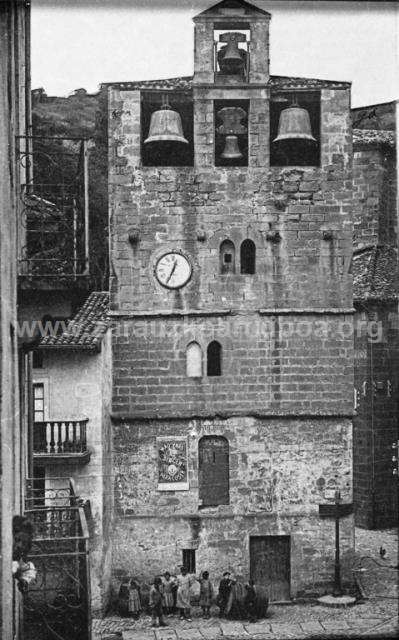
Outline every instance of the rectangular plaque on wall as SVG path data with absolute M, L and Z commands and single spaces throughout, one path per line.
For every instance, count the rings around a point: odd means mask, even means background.
M 163 491 L 189 490 L 188 473 L 188 461 L 187 438 L 183 436 L 169 437 L 166 436 L 157 438 L 158 481 L 158 490 Z

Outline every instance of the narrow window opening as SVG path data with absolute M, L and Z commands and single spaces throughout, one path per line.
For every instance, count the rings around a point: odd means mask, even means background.
M 219 342 L 213 341 L 208 345 L 207 352 L 207 375 L 210 377 L 221 376 L 221 360 L 222 348 Z
M 187 346 L 186 353 L 186 375 L 189 377 L 202 377 L 203 373 L 202 368 L 202 350 L 200 345 L 196 342 L 192 342 Z
M 33 360 L 32 364 L 33 368 L 43 368 L 43 352 L 38 350 L 34 350 L 33 353 Z
M 41 383 L 37 383 L 33 385 L 34 414 L 34 422 L 44 422 L 44 385 Z
M 256 262 L 256 247 L 254 241 L 247 239 L 242 242 L 240 249 L 240 256 L 241 274 L 255 274 Z
M 231 273 L 235 273 L 235 247 L 232 241 L 228 240 L 224 240 L 220 246 L 220 273 L 223 274 Z
M 195 549 L 183 549 L 182 552 L 182 562 L 183 566 L 187 569 L 188 573 L 195 573 L 196 571 L 196 564 Z

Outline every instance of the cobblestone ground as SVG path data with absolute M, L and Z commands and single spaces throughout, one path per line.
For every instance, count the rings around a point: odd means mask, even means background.
M 396 530 L 379 531 L 375 532 L 356 529 L 356 557 L 354 565 L 366 598 L 363 603 L 344 609 L 326 608 L 314 602 L 285 605 L 270 605 L 268 618 L 256 623 L 219 621 L 216 607 L 213 612 L 213 617 L 209 620 L 202 620 L 198 607 L 192 610 L 192 622 L 181 622 L 175 615 L 167 618 L 168 628 L 152 630 L 150 617 L 144 615 L 138 621 L 112 616 L 93 621 L 93 640 L 212 640 L 216 639 L 233 640 L 277 640 L 311 638 L 375 638 L 398 637 L 398 535 Z M 386 549 L 386 556 L 382 560 L 379 553 L 380 546 Z

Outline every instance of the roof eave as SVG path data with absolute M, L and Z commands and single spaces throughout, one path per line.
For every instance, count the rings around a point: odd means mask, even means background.
M 86 352 L 97 353 L 101 351 L 101 347 L 102 339 L 101 339 L 98 344 L 94 345 L 59 344 L 49 345 L 39 345 L 38 348 L 41 351 L 82 351 Z

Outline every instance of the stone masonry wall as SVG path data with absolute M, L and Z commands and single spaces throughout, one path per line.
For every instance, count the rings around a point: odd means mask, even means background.
M 114 576 L 137 575 L 146 580 L 152 575 L 167 569 L 175 571 L 182 560 L 182 549 L 193 545 L 192 538 L 197 536 L 196 557 L 198 570 L 211 568 L 214 579 L 218 579 L 227 567 L 247 580 L 249 569 L 249 535 L 292 535 L 291 574 L 293 595 L 314 581 L 330 581 L 333 574 L 333 521 L 320 519 L 318 515 L 318 504 L 326 502 L 324 490 L 340 485 L 344 501 L 351 501 L 351 459 L 352 433 L 350 420 L 257 420 L 253 418 L 231 418 L 227 420 L 201 420 L 139 423 L 125 422 L 114 425 L 116 498 L 117 513 L 114 549 Z M 223 435 L 229 441 L 230 475 L 230 504 L 216 507 L 199 508 L 198 491 L 198 443 L 200 438 L 210 433 Z M 189 448 L 189 491 L 157 492 L 156 436 L 177 435 L 187 436 Z M 353 547 L 350 517 L 342 525 L 342 551 L 345 558 Z M 192 519 L 200 520 L 199 535 L 192 533 Z
M 347 273 L 351 254 L 351 214 L 352 210 L 351 153 L 347 91 L 322 90 L 322 166 L 318 168 L 268 168 L 268 112 L 266 96 L 258 95 L 265 107 L 254 109 L 251 137 L 255 136 L 259 146 L 253 145 L 249 168 L 213 168 L 213 123 L 212 100 L 199 99 L 195 109 L 196 168 L 140 168 L 140 92 L 112 89 L 108 111 L 118 115 L 110 118 L 110 146 L 111 304 L 113 309 L 126 312 L 158 310 L 231 308 L 328 307 L 351 307 L 351 283 Z M 193 278 L 183 290 L 175 292 L 162 288 L 153 277 L 154 263 L 161 253 L 176 247 L 188 252 L 193 264 Z M 254 278 L 241 274 L 219 276 L 219 243 L 227 237 L 239 242 L 248 237 L 257 242 L 257 273 Z M 139 242 L 132 247 L 127 237 L 132 228 L 139 230 Z M 275 244 L 267 240 L 267 235 L 279 231 L 282 241 Z M 198 241 L 197 234 L 205 230 L 205 242 Z
M 243 315 L 233 314 L 219 316 L 161 317 L 126 319 L 114 325 L 113 354 L 113 413 L 123 416 L 187 416 L 238 413 L 242 415 L 267 413 L 316 414 L 351 414 L 353 397 L 347 386 L 353 387 L 353 353 L 352 316 L 325 316 L 304 314 L 295 317 L 287 316 Z M 186 376 L 186 347 L 192 340 L 197 342 L 202 346 L 204 375 L 198 379 Z M 218 377 L 206 377 L 206 346 L 215 338 L 222 346 L 222 375 Z
M 395 154 L 392 149 L 377 147 L 367 147 L 355 146 L 353 162 L 354 182 L 354 198 L 356 205 L 354 209 L 354 243 L 359 246 L 378 243 L 397 245 L 396 195 L 396 183 Z
M 355 522 L 359 526 L 369 527 L 372 519 L 372 503 L 370 499 L 372 492 L 371 432 L 370 419 L 372 393 L 370 391 L 370 365 L 369 342 L 366 331 L 355 333 L 354 350 L 354 388 L 356 396 L 355 411 L 353 422 L 353 441 L 354 445 L 353 456 Z M 359 322 L 367 322 L 367 314 L 359 310 L 355 317 L 355 326 L 359 326 Z
M 250 97 L 250 167 L 243 169 L 210 167 L 213 161 L 213 100 L 222 96 L 221 89 L 195 89 L 195 168 L 168 169 L 140 167 L 140 93 L 112 88 L 109 94 L 111 272 L 111 310 L 121 321 L 115 332 L 114 412 L 167 412 L 162 396 L 167 377 L 175 413 L 187 404 L 187 391 L 194 394 L 190 409 L 196 412 L 206 410 L 211 401 L 218 412 L 229 400 L 227 386 L 233 380 L 218 381 L 218 386 L 186 379 L 184 375 L 184 340 L 177 343 L 183 330 L 183 316 L 193 334 L 206 326 L 203 319 L 186 321 L 191 311 L 210 313 L 208 325 L 212 334 L 216 316 L 235 309 L 244 325 L 250 325 L 254 311 L 281 309 L 295 317 L 296 310 L 315 309 L 322 317 L 332 309 L 337 318 L 329 318 L 330 332 L 325 340 L 312 334 L 308 339 L 296 334 L 287 341 L 257 341 L 251 336 L 241 343 L 232 335 L 239 322 L 236 318 L 216 319 L 221 331 L 216 340 L 225 332 L 226 374 L 235 376 L 241 364 L 244 372 L 234 380 L 237 390 L 247 381 L 243 395 L 237 394 L 229 409 L 238 409 L 246 393 L 251 394 L 242 410 L 270 409 L 269 397 L 277 409 L 297 411 L 347 411 L 352 402 L 351 337 L 341 341 L 337 334 L 337 324 L 351 322 L 345 314 L 352 306 L 351 277 L 348 273 L 351 254 L 351 138 L 349 126 L 349 96 L 346 90 L 321 90 L 321 168 L 268 168 L 268 100 L 264 89 L 232 90 L 231 97 Z M 172 291 L 159 286 L 153 274 L 156 258 L 175 247 L 185 251 L 193 263 L 193 277 L 182 290 Z M 238 255 L 240 242 L 248 237 L 255 241 L 257 249 L 257 271 L 255 275 L 219 275 L 219 245 L 226 237 L 234 240 Z M 139 357 L 131 340 L 135 327 L 130 321 L 161 313 L 157 329 L 162 326 L 172 331 L 173 341 L 151 335 L 140 341 Z M 128 239 L 131 228 L 139 231 L 139 241 L 132 246 Z M 280 373 L 286 376 L 287 388 L 280 389 Z M 273 243 L 270 239 L 278 231 L 282 242 Z M 295 368 L 296 380 L 290 379 L 289 365 Z M 180 320 L 167 320 L 167 313 L 180 316 Z M 205 242 L 197 240 L 200 231 L 205 231 Z M 269 358 L 273 350 L 274 366 Z M 299 377 L 304 386 L 299 390 Z
M 355 386 L 358 396 L 358 404 L 354 421 L 354 494 L 356 523 L 360 526 L 368 528 L 382 528 L 395 525 L 397 521 L 398 506 L 397 479 L 392 474 L 393 464 L 391 459 L 393 452 L 391 445 L 398 437 L 397 417 L 398 385 L 396 373 L 399 361 L 398 330 L 397 310 L 394 304 L 370 305 L 370 311 L 373 315 L 374 322 L 379 322 L 381 326 L 381 338 L 378 342 L 368 339 L 365 333 L 356 335 L 355 344 Z M 360 311 L 357 317 L 363 319 Z

